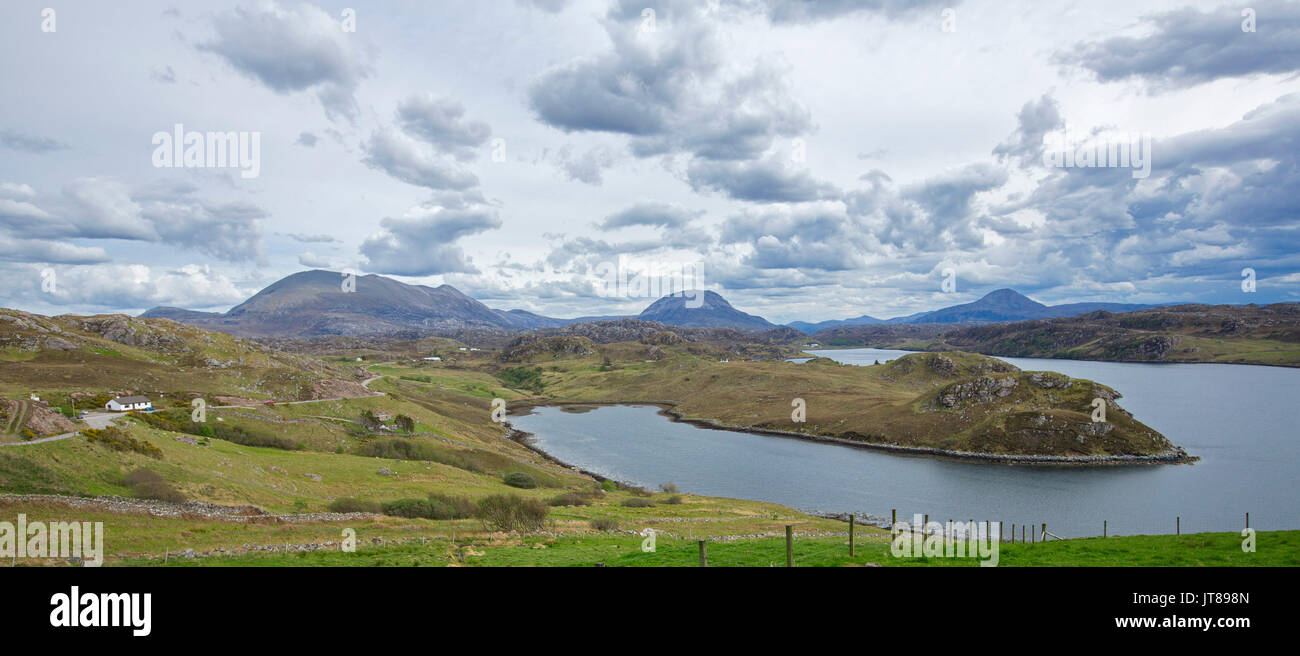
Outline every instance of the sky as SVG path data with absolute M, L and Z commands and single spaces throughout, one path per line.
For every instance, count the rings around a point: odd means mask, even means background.
M 222 312 L 284 276 L 310 268 L 383 275 L 414 284 L 451 285 L 491 306 L 563 317 L 638 313 L 682 270 L 689 286 L 717 290 L 736 307 L 778 322 L 903 315 L 964 302 L 1007 286 L 1048 304 L 1085 301 L 1251 303 L 1300 302 L 1300 2 L 1031 1 L 775 0 L 486 0 L 482 2 L 74 2 L 5 0 L 0 12 L 0 305 L 45 314 L 137 313 L 158 305 Z M 653 284 L 610 287 L 611 274 Z

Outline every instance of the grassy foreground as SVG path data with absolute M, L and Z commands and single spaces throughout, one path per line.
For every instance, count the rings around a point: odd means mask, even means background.
M 700 563 L 697 541 L 658 536 L 653 554 L 641 551 L 642 536 L 629 534 L 589 534 L 563 537 L 532 537 L 523 539 L 465 540 L 434 539 L 387 546 L 362 546 L 353 554 L 336 550 L 167 560 L 168 566 L 597 566 L 694 567 Z M 1175 536 L 1141 536 L 1077 539 L 1032 545 L 1001 544 L 998 566 L 1300 566 L 1300 531 L 1259 532 L 1257 553 L 1243 553 L 1239 533 L 1210 533 Z M 896 558 L 891 555 L 887 535 L 858 536 L 855 556 L 849 557 L 846 537 L 800 537 L 794 541 L 794 566 L 979 566 L 976 558 Z M 741 567 L 785 566 L 784 537 L 759 538 L 708 542 L 707 551 L 708 566 Z M 136 565 L 163 565 L 159 558 L 130 562 Z

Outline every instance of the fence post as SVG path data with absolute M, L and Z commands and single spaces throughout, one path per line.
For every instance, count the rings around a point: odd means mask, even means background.
M 792 525 L 785 525 L 786 543 L 786 567 L 793 567 L 793 536 Z
M 893 509 L 891 513 L 891 532 L 893 531 L 893 527 L 897 524 L 897 509 Z
M 699 562 L 699 567 L 707 567 L 707 563 L 706 540 L 698 540 Z
M 1249 528 L 1250 524 L 1249 523 L 1250 513 L 1246 511 L 1246 524 L 1245 528 Z
M 1176 535 L 1180 535 L 1181 532 L 1180 529 L 1181 520 L 1180 516 L 1176 516 Z
M 1107 520 L 1103 520 L 1103 536 L 1104 538 L 1108 537 L 1108 522 Z
M 854 542 L 855 515 L 850 514 L 849 521 L 849 553 L 851 558 L 855 555 Z
M 1010 543 L 1014 544 L 1015 532 L 1016 525 L 1013 523 L 1011 524 L 1010 539 Z
M 1042 523 L 1042 535 L 1040 541 L 1042 542 L 1046 542 L 1047 532 L 1046 527 L 1046 523 Z

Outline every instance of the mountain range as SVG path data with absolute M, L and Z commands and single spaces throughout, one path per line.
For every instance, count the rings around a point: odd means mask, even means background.
M 1004 288 L 996 290 L 973 302 L 951 306 L 937 310 L 883 320 L 864 315 L 850 319 L 825 321 L 816 323 L 794 322 L 786 324 L 806 333 L 814 333 L 825 329 L 851 325 L 898 324 L 994 323 L 1075 316 L 1099 310 L 1120 313 L 1155 307 L 1160 305 L 1098 302 L 1075 303 L 1050 306 L 1035 301 L 1011 289 Z
M 272 284 L 225 313 L 203 312 L 164 306 L 155 307 L 140 315 L 146 318 L 164 318 L 215 330 L 249 337 L 310 337 L 332 335 L 400 335 L 480 328 L 523 333 L 579 323 L 631 318 L 684 327 L 732 328 L 751 331 L 770 330 L 778 326 L 758 316 L 739 311 L 715 291 L 677 293 L 656 300 L 638 315 L 597 316 L 566 319 L 549 317 L 520 309 L 496 310 L 448 285 L 435 286 L 411 285 L 378 275 L 359 276 L 350 281 L 338 272 L 312 270 L 292 274 Z M 1047 306 L 1009 289 L 998 289 L 976 301 L 886 320 L 864 315 L 846 320 L 789 323 L 790 327 L 809 334 L 829 328 L 877 324 L 926 324 L 991 323 L 1071 316 L 1099 310 L 1125 312 L 1154 306 L 1113 303 L 1081 303 Z

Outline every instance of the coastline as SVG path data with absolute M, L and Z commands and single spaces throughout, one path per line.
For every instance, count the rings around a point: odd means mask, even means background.
M 585 406 L 650 405 L 660 407 L 659 413 L 673 421 L 690 424 L 703 428 L 795 439 L 853 447 L 904 456 L 927 457 L 963 461 L 975 461 L 1013 465 L 1058 466 L 1084 467 L 1101 466 L 1192 464 L 1201 458 L 1189 454 L 1180 446 L 1160 454 L 1144 455 L 1066 456 L 1040 455 L 992 454 L 949 450 L 932 447 L 914 447 L 857 441 L 834 437 L 780 430 L 728 425 L 706 419 L 686 417 L 675 410 L 676 402 L 661 400 L 567 401 L 547 400 L 522 400 L 508 404 L 508 411 L 541 406 Z M 522 444 L 556 463 L 589 475 L 595 475 L 558 460 L 533 444 L 516 439 Z M 532 435 L 509 426 L 510 431 L 524 435 L 524 441 Z
M 1290 364 L 1284 364 L 1257 362 L 1225 362 L 1198 360 L 1157 361 L 1147 360 L 1116 360 L 1095 358 L 1073 357 L 1056 357 L 1045 355 L 1002 355 L 977 351 L 963 351 L 959 349 L 952 348 L 940 350 L 915 350 L 884 346 L 820 346 L 810 350 L 825 351 L 834 351 L 868 349 L 902 351 L 909 354 L 920 353 L 968 352 L 995 358 L 1014 358 L 1048 360 L 1064 360 L 1084 362 L 1100 362 L 1120 364 L 1146 364 L 1157 365 L 1204 364 L 1273 367 L 1285 369 L 1295 369 L 1300 368 L 1300 363 Z M 802 349 L 801 353 L 808 353 L 809 349 Z M 870 366 L 868 365 L 850 365 L 854 366 Z

